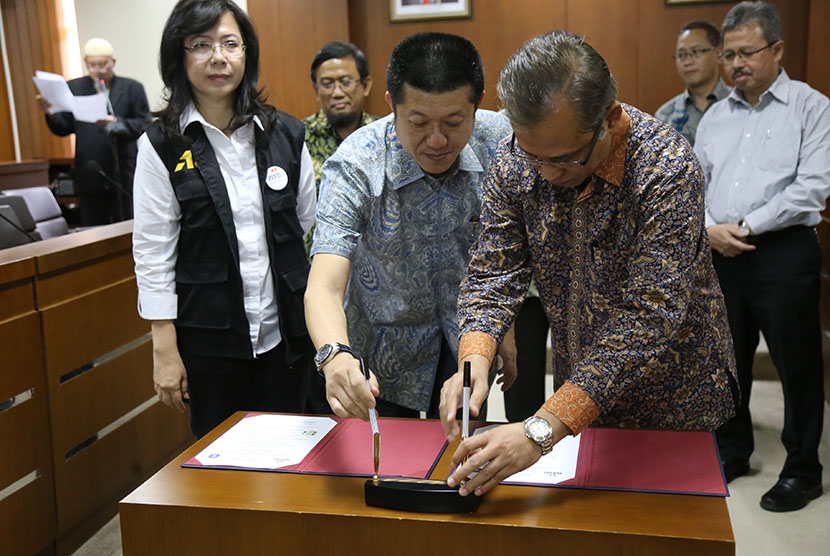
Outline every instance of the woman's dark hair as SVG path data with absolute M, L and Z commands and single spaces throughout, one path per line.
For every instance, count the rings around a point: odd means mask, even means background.
M 272 124 L 276 116 L 275 108 L 265 103 L 265 96 L 262 90 L 257 90 L 259 67 L 258 63 L 260 48 L 254 27 L 248 16 L 231 0 L 178 0 L 164 27 L 159 54 L 159 68 L 165 87 L 166 107 L 155 113 L 163 130 L 172 137 L 180 139 L 179 118 L 193 98 L 191 86 L 187 78 L 184 42 L 186 37 L 206 31 L 214 27 L 224 13 L 230 13 L 236 20 L 245 48 L 245 68 L 242 80 L 234 94 L 232 127 L 237 127 L 254 115 L 258 116 L 266 130 Z

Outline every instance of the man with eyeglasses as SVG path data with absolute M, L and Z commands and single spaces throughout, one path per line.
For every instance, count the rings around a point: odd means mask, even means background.
M 136 140 L 149 119 L 149 105 L 143 86 L 138 81 L 114 74 L 115 59 L 112 45 L 103 38 L 92 38 L 84 45 L 84 60 L 90 76 L 71 80 L 67 83 L 74 96 L 93 95 L 103 91 L 107 96 L 108 116 L 94 123 L 76 121 L 71 112 L 49 113 L 49 102 L 38 95 L 37 100 L 39 109 L 45 113 L 47 126 L 55 135 L 64 136 L 75 133 L 74 182 L 80 205 L 80 222 L 82 226 L 100 225 L 132 218 L 132 192 L 137 150 Z M 94 160 L 106 176 L 118 182 L 121 188 L 116 188 L 95 168 L 87 167 Z
M 322 166 L 344 139 L 358 128 L 375 121 L 377 117 L 363 111 L 364 104 L 370 93 L 372 82 L 367 59 L 361 50 L 351 43 L 336 40 L 325 45 L 316 53 L 311 66 L 311 79 L 320 108 L 316 113 L 304 119 L 306 129 L 306 143 L 313 160 L 316 180 L 319 189 Z
M 497 113 L 479 108 L 484 92 L 484 67 L 475 46 L 463 37 L 443 33 L 419 33 L 405 39 L 393 49 L 388 67 L 386 99 L 393 113 L 352 133 L 323 166 L 312 255 L 313 259 L 305 296 L 306 323 L 317 351 L 316 366 L 325 376 L 327 399 L 337 416 L 367 419 L 369 407 L 386 417 L 437 417 L 440 386 L 457 371 L 458 323 L 456 310 L 459 285 L 466 271 L 471 246 L 477 234 L 483 180 L 499 140 L 511 133 L 507 119 Z M 362 356 L 371 371 L 371 391 L 357 362 Z M 515 365 L 508 364 L 501 370 L 507 387 L 515 375 Z
M 720 33 L 712 23 L 704 20 L 694 20 L 686 23 L 681 27 L 677 39 L 674 58 L 678 74 L 687 86 L 684 91 L 661 106 L 654 114 L 656 118 L 669 124 L 677 130 L 693 145 L 695 140 L 695 132 L 704 112 L 714 103 L 726 97 L 730 91 L 719 76 L 719 66 L 718 53 L 720 45 Z
M 742 400 L 736 416 L 717 431 L 718 444 L 728 482 L 749 472 L 754 443 L 749 405 L 754 355 L 762 332 L 781 380 L 784 397 L 784 423 L 782 439 L 788 454 L 777 483 L 760 499 L 762 508 L 772 511 L 794 511 L 822 494 L 822 469 L 818 455 L 824 411 L 822 344 L 819 310 L 821 256 L 815 228 L 820 221 L 830 189 L 830 100 L 804 83 L 792 80 L 780 66 L 784 48 L 778 14 L 772 6 L 763 2 L 742 2 L 731 9 L 722 24 L 724 72 L 735 82 L 735 91 L 708 111 L 700 123 L 695 147 L 706 177 L 706 224 L 715 266 L 727 304 L 731 332 L 734 340 Z
M 318 194 L 323 163 L 334 153 L 345 138 L 359 128 L 375 121 L 378 117 L 364 112 L 364 104 L 370 93 L 372 85 L 368 62 L 363 52 L 352 43 L 341 41 L 326 43 L 316 54 L 311 64 L 311 78 L 320 109 L 303 120 L 306 130 L 305 141 L 312 158 Z M 308 406 L 310 411 L 316 413 L 327 413 L 331 411 L 325 396 L 325 383 L 320 375 L 311 376 Z M 314 226 L 305 237 L 306 250 L 310 252 L 314 231 Z
M 500 144 L 484 187 L 480 234 L 471 251 L 471 262 L 459 296 L 460 364 L 471 362 L 473 386 L 472 409 L 487 397 L 486 373 L 500 339 L 513 321 L 533 277 L 550 324 L 555 393 L 524 423 L 507 424 L 464 440 L 452 458 L 458 467 L 448 482 L 457 486 L 479 467 L 486 465 L 459 489 L 462 495 L 487 492 L 508 476 L 532 465 L 566 435 L 577 435 L 588 425 L 635 428 L 714 430 L 734 414 L 736 395 L 734 358 L 723 298 L 719 291 L 704 226 L 702 173 L 691 146 L 676 130 L 633 107 L 616 101 L 617 86 L 603 58 L 583 39 L 569 32 L 556 31 L 530 39 L 507 61 L 496 87 L 515 134 Z M 442 390 L 441 417 L 449 439 L 459 433 L 454 417 L 462 391 L 459 373 Z

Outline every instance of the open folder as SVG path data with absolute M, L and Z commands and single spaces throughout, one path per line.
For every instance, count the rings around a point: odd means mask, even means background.
M 686 494 L 724 496 L 728 495 L 713 432 L 696 431 L 666 431 L 587 428 L 579 436 L 579 452 L 574 477 L 548 486 Z M 508 477 L 507 484 L 539 484 L 535 483 L 511 483 Z
M 184 463 L 182 467 L 198 467 L 372 477 L 373 473 L 373 439 L 370 424 L 361 420 L 330 417 L 282 415 L 250 413 L 194 457 Z M 428 478 L 447 445 L 441 422 L 412 419 L 378 419 L 381 438 L 379 475 L 385 477 Z M 297 453 L 297 458 L 281 459 L 288 452 Z
M 728 496 L 713 432 L 661 431 L 588 428 L 572 441 L 579 444 L 576 466 L 572 477 L 562 481 L 530 482 L 504 481 L 509 484 L 723 496 Z M 331 417 L 284 415 L 250 413 L 186 463 L 182 467 L 233 469 L 371 477 L 373 473 L 371 424 L 360 420 Z M 428 478 L 447 446 L 441 423 L 437 421 L 409 419 L 378 419 L 382 440 L 379 475 L 386 477 Z

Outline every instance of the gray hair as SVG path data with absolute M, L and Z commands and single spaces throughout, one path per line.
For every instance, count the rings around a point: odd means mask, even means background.
M 546 117 L 555 101 L 561 98 L 570 103 L 580 120 L 582 134 L 590 132 L 600 125 L 607 109 L 616 100 L 617 86 L 605 61 L 584 39 L 565 31 L 554 31 L 530 39 L 517 51 L 513 54 L 501 72 L 497 87 L 497 91 L 506 113 L 514 127 L 527 128 L 535 127 Z
M 781 22 L 776 8 L 763 1 L 745 1 L 736 5 L 729 11 L 724 20 L 722 26 L 721 37 L 737 28 L 758 23 L 762 30 L 765 40 L 769 43 L 774 43 L 782 39 Z

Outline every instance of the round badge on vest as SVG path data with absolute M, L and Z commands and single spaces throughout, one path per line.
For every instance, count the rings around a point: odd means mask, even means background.
M 266 172 L 266 184 L 271 190 L 279 191 L 285 188 L 288 183 L 288 177 L 286 171 L 280 167 L 276 166 L 270 166 Z

